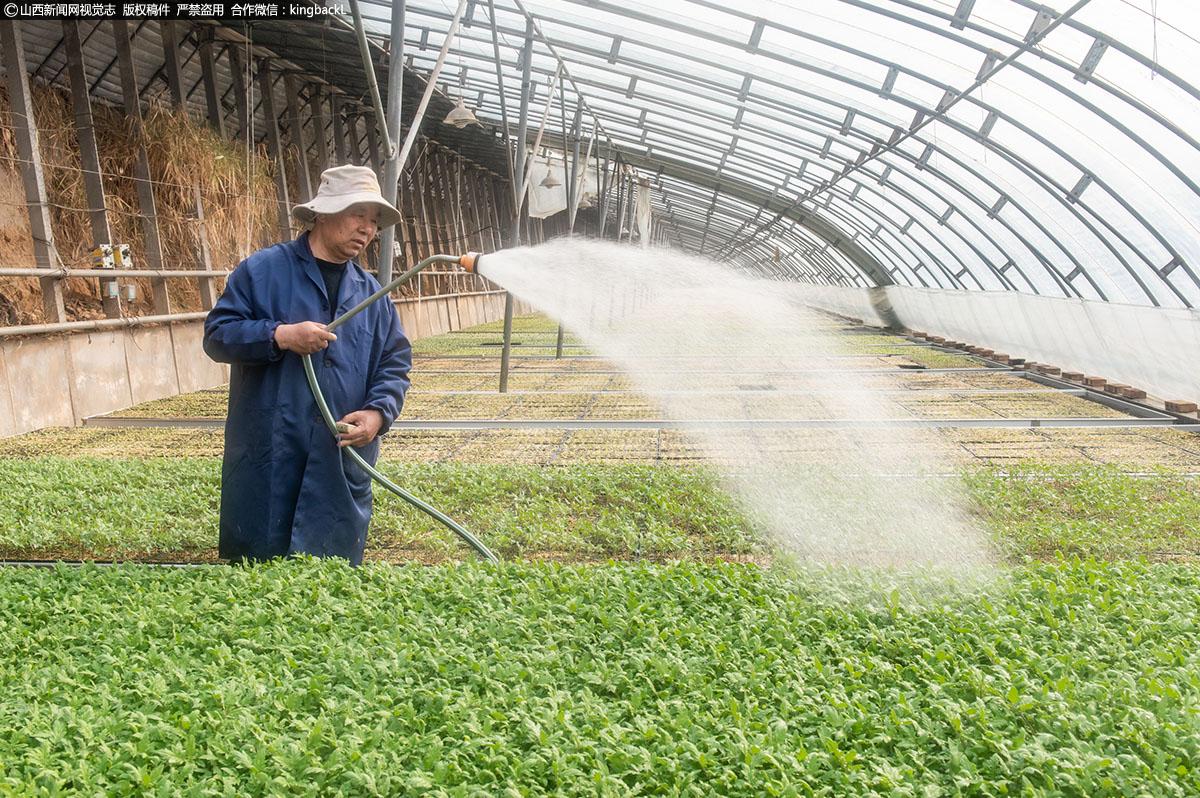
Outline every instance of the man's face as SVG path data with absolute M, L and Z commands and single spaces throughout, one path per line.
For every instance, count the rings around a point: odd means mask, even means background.
M 369 203 L 356 203 L 340 213 L 330 215 L 322 214 L 318 215 L 317 223 L 320 237 L 325 249 L 337 260 L 348 260 L 356 257 L 373 238 L 378 230 L 379 206 Z

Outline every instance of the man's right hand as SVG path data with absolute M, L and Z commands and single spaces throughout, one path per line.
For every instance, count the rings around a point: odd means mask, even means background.
M 294 324 L 285 324 L 277 327 L 274 334 L 275 344 L 282 350 L 292 351 L 301 355 L 312 354 L 328 347 L 330 341 L 336 340 L 337 336 L 325 329 L 324 325 L 311 321 Z

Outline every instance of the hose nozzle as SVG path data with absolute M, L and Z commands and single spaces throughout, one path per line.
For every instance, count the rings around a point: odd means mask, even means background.
M 461 268 L 468 272 L 478 274 L 477 268 L 479 259 L 482 257 L 481 253 L 475 252 L 470 252 L 460 257 L 458 262 Z

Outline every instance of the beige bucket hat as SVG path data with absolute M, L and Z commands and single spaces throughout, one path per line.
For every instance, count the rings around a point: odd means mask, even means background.
M 369 167 L 345 165 L 327 169 L 322 173 L 319 187 L 316 196 L 308 202 L 292 207 L 292 215 L 307 228 L 312 228 L 318 214 L 336 214 L 357 203 L 370 203 L 379 207 L 378 227 L 382 229 L 397 224 L 401 218 L 400 212 L 382 197 L 377 177 Z

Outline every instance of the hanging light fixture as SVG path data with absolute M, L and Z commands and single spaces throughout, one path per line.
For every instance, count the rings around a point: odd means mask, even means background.
M 460 130 L 471 124 L 480 125 L 473 112 L 466 107 L 463 98 L 467 84 L 467 72 L 463 63 L 462 50 L 462 40 L 459 36 L 457 40 L 458 50 L 458 97 L 456 105 L 443 120 L 443 124 L 453 125 Z
M 443 124 L 453 125 L 457 128 L 462 129 L 468 125 L 475 124 L 480 124 L 475 116 L 465 105 L 461 96 L 460 96 L 455 107 L 449 113 L 443 121 Z
M 562 183 L 556 176 L 553 168 L 548 167 L 545 178 L 540 182 L 540 186 L 547 188 L 554 188 L 562 185 Z

